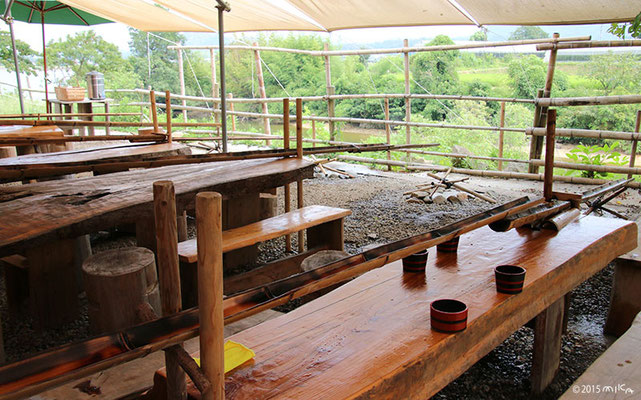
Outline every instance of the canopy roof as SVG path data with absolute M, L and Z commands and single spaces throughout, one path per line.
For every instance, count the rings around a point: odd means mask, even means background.
M 225 13 L 225 32 L 272 30 L 290 30 L 331 31 L 341 29 L 395 26 L 443 25 L 557 25 L 620 22 L 632 20 L 640 12 L 638 2 L 625 0 L 393 0 L 227 0 L 232 12 Z M 217 24 L 216 0 L 63 0 L 62 2 L 102 17 L 123 23 L 141 30 L 150 31 L 213 31 Z

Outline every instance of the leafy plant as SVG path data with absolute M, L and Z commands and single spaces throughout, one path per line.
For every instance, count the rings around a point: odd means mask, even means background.
M 566 154 L 566 156 L 575 163 L 594 165 L 607 165 L 605 164 L 620 166 L 626 165 L 629 160 L 627 156 L 624 156 L 614 150 L 619 146 L 619 142 L 617 141 L 609 145 L 607 143 L 602 146 L 592 145 L 593 146 L 579 145 Z M 605 172 L 593 171 L 581 171 L 581 176 L 589 178 L 602 177 L 609 175 Z

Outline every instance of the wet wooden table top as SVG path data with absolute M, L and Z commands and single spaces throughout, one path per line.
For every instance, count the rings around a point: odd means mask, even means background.
M 65 151 L 53 153 L 32 154 L 0 159 L 0 168 L 6 166 L 27 166 L 35 164 L 49 164 L 69 162 L 97 161 L 124 160 L 136 160 L 151 156 L 157 157 L 173 155 L 190 154 L 189 147 L 183 144 L 177 143 L 162 143 L 160 144 L 123 144 L 108 146 Z
M 196 193 L 203 191 L 218 191 L 226 198 L 256 193 L 294 181 L 300 178 L 312 178 L 314 165 L 307 161 L 293 158 L 281 159 L 264 159 L 207 163 L 134 170 L 93 177 L 43 182 L 25 185 L 0 187 L 0 255 L 13 254 L 19 249 L 58 238 L 73 237 L 112 227 L 118 224 L 129 223 L 153 215 L 152 183 L 161 180 L 170 180 L 174 182 L 178 209 L 193 208 Z
M 561 231 L 520 229 L 498 234 L 485 227 L 462 236 L 458 254 L 437 253 L 435 248 L 430 249 L 426 274 L 403 274 L 400 260 L 369 272 L 328 294 L 289 313 L 239 333 L 229 338 L 248 346 L 256 352 L 255 360 L 231 373 L 226 380 L 226 399 L 286 398 L 290 399 L 403 398 L 429 398 L 461 374 L 515 331 L 569 291 L 604 267 L 617 256 L 636 246 L 636 224 L 625 221 L 590 216 L 574 222 Z M 440 298 L 454 298 L 465 302 L 469 309 L 468 328 L 459 334 L 444 334 L 430 330 L 429 303 Z M 522 265 L 527 271 L 524 292 L 513 296 L 496 293 L 492 268 L 501 264 Z

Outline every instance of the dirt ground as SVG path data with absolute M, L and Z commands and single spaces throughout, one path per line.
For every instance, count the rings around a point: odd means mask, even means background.
M 332 162 L 333 167 L 343 169 L 354 175 L 355 179 L 346 179 L 333 173 L 329 176 L 317 174 L 317 178 L 305 181 L 305 205 L 320 204 L 351 209 L 353 214 L 345 219 L 345 248 L 351 255 L 372 246 L 400 239 L 444 225 L 495 206 L 479 199 L 470 199 L 460 205 L 447 203 L 438 205 L 408 203 L 403 193 L 415 189 L 417 185 L 433 181 L 423 173 L 410 174 L 373 170 L 361 165 Z M 554 399 L 564 392 L 571 384 L 610 344 L 611 339 L 603 335 L 602 330 L 606 315 L 613 270 L 609 267 L 573 291 L 568 334 L 563 339 L 561 368 L 557 377 L 542 398 Z M 524 326 L 459 378 L 436 395 L 436 399 L 529 399 L 529 375 L 534 332 Z M 45 349 L 89 337 L 85 294 L 80 294 L 81 318 L 58 329 L 39 333 L 34 330 L 26 309 L 18 314 L 9 314 L 6 306 L 4 283 L 0 282 L 0 318 L 3 325 L 5 345 L 9 361 L 16 361 Z M 542 182 L 471 177 L 464 185 L 493 198 L 500 203 L 525 195 L 540 196 L 542 192 Z M 639 216 L 641 197 L 639 190 L 631 189 L 610 203 L 611 208 L 634 220 Z M 106 232 L 92 235 L 93 252 L 99 252 L 109 248 L 134 245 L 134 237 Z M 260 245 L 259 262 L 267 262 L 281 257 L 285 254 L 284 239 L 280 238 Z M 592 187 L 559 183 L 555 183 L 555 190 L 579 193 Z M 301 303 L 296 301 L 279 309 L 286 312 Z M 279 208 L 283 209 L 282 193 L 279 193 Z M 194 235 L 193 220 L 190 220 L 190 233 Z M 465 176 L 452 174 L 449 179 L 457 179 Z

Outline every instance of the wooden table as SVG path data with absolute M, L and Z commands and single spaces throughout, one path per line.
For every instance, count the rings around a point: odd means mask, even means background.
M 537 317 L 537 325 L 559 329 L 537 330 L 534 369 L 541 368 L 539 379 L 544 383 L 558 368 L 562 314 L 552 319 L 548 313 L 568 292 L 604 267 L 612 260 L 636 245 L 636 225 L 627 221 L 586 217 L 572 223 L 561 231 L 520 229 L 498 234 L 485 227 L 461 237 L 458 254 L 437 253 L 435 248 L 430 249 L 426 274 L 403 274 L 400 260 L 369 272 L 326 295 L 291 312 L 230 337 L 256 351 L 255 360 L 229 374 L 226 380 L 226 399 L 343 399 L 350 398 L 403 399 L 427 399 L 452 381 L 531 319 Z M 430 329 L 429 304 L 438 298 L 454 298 L 465 302 L 469 307 L 468 328 L 459 334 L 442 334 Z M 513 296 L 496 293 L 493 268 L 501 264 L 517 264 L 527 269 L 524 292 Z M 153 394 L 164 394 L 162 371 L 156 374 Z M 539 320 L 548 316 L 547 323 Z
M 218 191 L 227 199 L 233 199 L 232 205 L 241 206 L 251 197 L 257 199 L 260 192 L 300 179 L 312 177 L 314 165 L 304 160 L 289 158 L 285 159 L 264 159 L 175 166 L 115 173 L 101 176 L 58 181 L 34 183 L 29 185 L 0 187 L 0 256 L 24 252 L 29 260 L 29 278 L 34 296 L 29 295 L 37 317 L 46 326 L 57 325 L 63 320 L 72 318 L 76 315 L 77 292 L 73 269 L 73 238 L 126 223 L 136 223 L 148 242 L 155 243 L 155 231 L 153 225 L 153 181 L 170 180 L 174 181 L 178 211 L 192 209 L 196 193 L 203 191 Z M 242 218 L 258 217 L 258 209 L 251 207 L 241 213 L 231 212 L 229 218 L 242 213 Z M 68 276 L 68 287 L 61 288 L 52 283 L 52 276 Z
M 55 99 L 49 99 L 49 103 L 54 105 L 55 113 L 60 113 L 69 114 L 73 113 L 73 106 L 76 105 L 76 113 L 93 113 L 93 106 L 96 104 L 104 104 L 104 113 L 109 113 L 109 102 L 112 99 L 85 99 L 78 101 L 67 101 Z M 66 134 L 72 134 L 73 129 L 79 129 L 80 135 L 85 136 L 85 128 L 83 127 L 78 128 L 64 127 Z M 94 127 L 87 127 L 88 135 L 92 137 L 95 133 Z M 92 121 L 94 117 L 90 116 L 86 116 L 82 117 L 78 117 L 77 119 Z M 106 134 L 110 133 L 109 127 L 105 127 Z M 70 119 L 72 118 L 63 117 L 59 119 Z M 105 121 L 109 121 L 109 117 L 105 117 Z
M 4 125 L 0 127 L 0 137 L 7 138 L 24 137 L 47 138 L 58 138 L 63 136 L 64 132 L 59 127 L 51 125 L 47 126 Z M 0 147 L 0 154 L 4 154 L 0 158 L 5 157 L 15 157 L 17 155 L 40 153 L 59 152 L 71 148 L 63 144 L 38 144 L 40 145 L 16 146 L 8 146 Z M 11 151 L 14 147 L 17 151 Z

